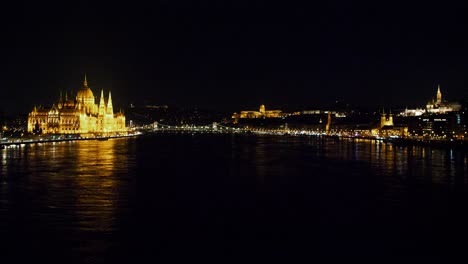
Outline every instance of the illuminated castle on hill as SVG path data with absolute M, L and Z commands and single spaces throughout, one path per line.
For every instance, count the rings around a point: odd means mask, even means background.
M 110 91 L 106 102 L 104 98 L 104 92 L 102 89 L 99 104 L 96 104 L 95 96 L 92 91 L 88 86 L 86 76 L 85 76 L 82 89 L 79 89 L 74 99 L 69 99 L 67 95 L 64 98 L 60 95 L 59 101 L 49 109 L 35 107 L 28 117 L 28 132 L 50 134 L 78 134 L 97 133 L 96 134 L 126 132 L 125 118 L 124 114 L 120 112 L 114 114 L 112 100 Z
M 275 118 L 282 117 L 282 111 L 280 110 L 267 110 L 265 109 L 265 105 L 261 104 L 263 105 L 260 105 L 259 111 L 242 111 L 239 113 L 234 113 L 232 117 L 233 119 L 237 120 L 240 118 Z

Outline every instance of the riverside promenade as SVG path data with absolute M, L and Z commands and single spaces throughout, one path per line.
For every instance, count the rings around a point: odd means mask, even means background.
M 26 137 L 22 137 L 8 138 L 0 140 L 0 148 L 11 146 L 16 146 L 26 144 L 44 143 L 53 142 L 60 142 L 82 140 L 106 140 L 114 138 L 134 137 L 143 134 L 140 132 L 132 132 L 132 133 L 109 135 L 101 136 L 103 135 L 91 135 L 87 136 L 73 135 L 46 135 Z
M 140 128 L 134 131 L 124 134 L 104 135 L 95 135 L 89 134 L 85 136 L 81 135 L 45 135 L 4 139 L 0 140 L 0 148 L 4 148 L 10 146 L 20 146 L 26 144 L 57 142 L 84 140 L 107 140 L 113 138 L 133 137 L 146 134 L 220 134 L 231 133 L 245 135 L 295 136 L 304 137 L 317 137 L 325 139 L 346 140 L 357 140 L 362 139 L 369 140 L 373 140 L 387 144 L 392 144 L 398 146 L 417 146 L 441 148 L 455 148 L 468 150 L 468 140 L 453 140 L 402 138 L 394 138 L 390 137 L 386 138 L 360 135 L 361 136 L 346 135 L 342 134 L 340 135 L 331 133 L 327 134 L 322 132 L 312 131 L 273 129 L 252 128 L 248 129 L 244 128 L 234 128 L 214 129 L 210 126 L 202 127 L 192 127 L 176 127 L 151 129 L 145 128 Z

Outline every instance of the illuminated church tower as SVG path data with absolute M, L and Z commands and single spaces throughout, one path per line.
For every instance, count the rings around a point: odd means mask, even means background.
M 99 107 L 98 116 L 104 116 L 106 112 L 106 107 L 104 97 L 104 92 L 105 91 L 101 90 L 101 94 L 100 98 Z
M 265 105 L 261 104 L 263 105 L 260 105 L 259 112 L 263 115 L 265 115 Z
M 109 90 L 109 93 L 107 105 L 107 109 L 106 114 L 109 115 L 113 115 L 113 107 L 111 93 Z
M 325 129 L 327 134 L 328 134 L 330 130 L 331 120 L 331 112 L 329 111 L 328 113 L 326 127 Z
M 388 116 L 386 115 L 384 110 L 381 115 L 381 122 L 380 126 L 381 128 L 385 126 L 394 126 L 393 119 L 393 115 L 391 111 L 390 112 Z
M 436 98 L 437 99 L 436 102 L 438 104 L 442 103 L 442 94 L 440 90 L 440 83 L 438 86 Z

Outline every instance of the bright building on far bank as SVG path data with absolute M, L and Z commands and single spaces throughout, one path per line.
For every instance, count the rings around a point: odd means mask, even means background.
M 411 109 L 406 109 L 399 115 L 406 116 L 421 116 L 425 114 L 445 114 L 451 112 L 458 111 L 461 109 L 461 105 L 456 102 L 448 102 L 443 99 L 442 93 L 439 85 L 436 93 L 436 97 L 427 103 L 425 108 Z
M 107 134 L 126 132 L 125 116 L 121 111 L 114 114 L 112 99 L 110 90 L 106 101 L 103 89 L 101 92 L 99 103 L 96 103 L 96 98 L 92 90 L 88 86 L 86 76 L 85 76 L 82 88 L 78 90 L 74 98 L 70 98 L 66 95 L 64 99 L 61 94 L 58 102 L 49 108 L 38 107 L 34 107 L 28 116 L 28 132 L 39 134 Z

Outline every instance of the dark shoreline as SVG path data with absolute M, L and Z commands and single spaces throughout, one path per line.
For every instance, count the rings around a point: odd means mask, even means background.
M 440 148 L 442 149 L 449 148 L 463 149 L 468 150 L 468 140 L 455 140 L 451 141 L 447 140 L 421 140 L 401 138 L 388 138 L 362 137 L 341 136 L 333 135 L 315 135 L 317 137 L 340 140 L 347 139 L 353 140 L 358 139 L 372 140 L 384 143 L 390 143 L 397 146 L 416 146 Z M 173 131 L 169 130 L 167 131 L 160 131 L 148 133 L 125 135 L 111 136 L 104 137 L 100 136 L 94 137 L 75 137 L 51 139 L 52 138 L 21 139 L 15 138 L 13 142 L 0 142 L 0 148 L 7 146 L 39 143 L 60 142 L 72 141 L 79 140 L 105 140 L 115 138 L 135 137 L 140 135 L 163 134 L 193 134 L 189 131 Z M 309 136 L 311 135 L 277 134 L 270 134 L 273 136 Z M 256 135 L 256 133 L 234 133 L 241 135 Z M 226 134 L 217 132 L 213 134 Z
M 0 142 L 0 148 L 7 146 L 17 145 L 28 144 L 42 143 L 59 142 L 75 141 L 80 140 L 105 140 L 115 138 L 121 138 L 134 137 L 139 135 L 141 134 L 132 134 L 130 135 L 106 136 L 86 137 L 79 137 L 59 138 L 55 139 L 47 138 L 22 139 L 18 138 L 10 139 L 14 141 L 12 142 Z
M 393 144 L 397 146 L 420 146 L 424 147 L 445 148 L 451 148 L 464 149 L 468 150 L 468 140 L 461 141 L 463 140 L 452 140 L 454 141 L 446 140 L 421 140 L 402 138 L 385 138 L 363 137 L 352 137 L 342 136 L 324 135 L 322 136 L 328 138 L 345 139 L 343 138 L 352 139 L 363 139 L 379 141 L 385 143 L 389 143 Z

